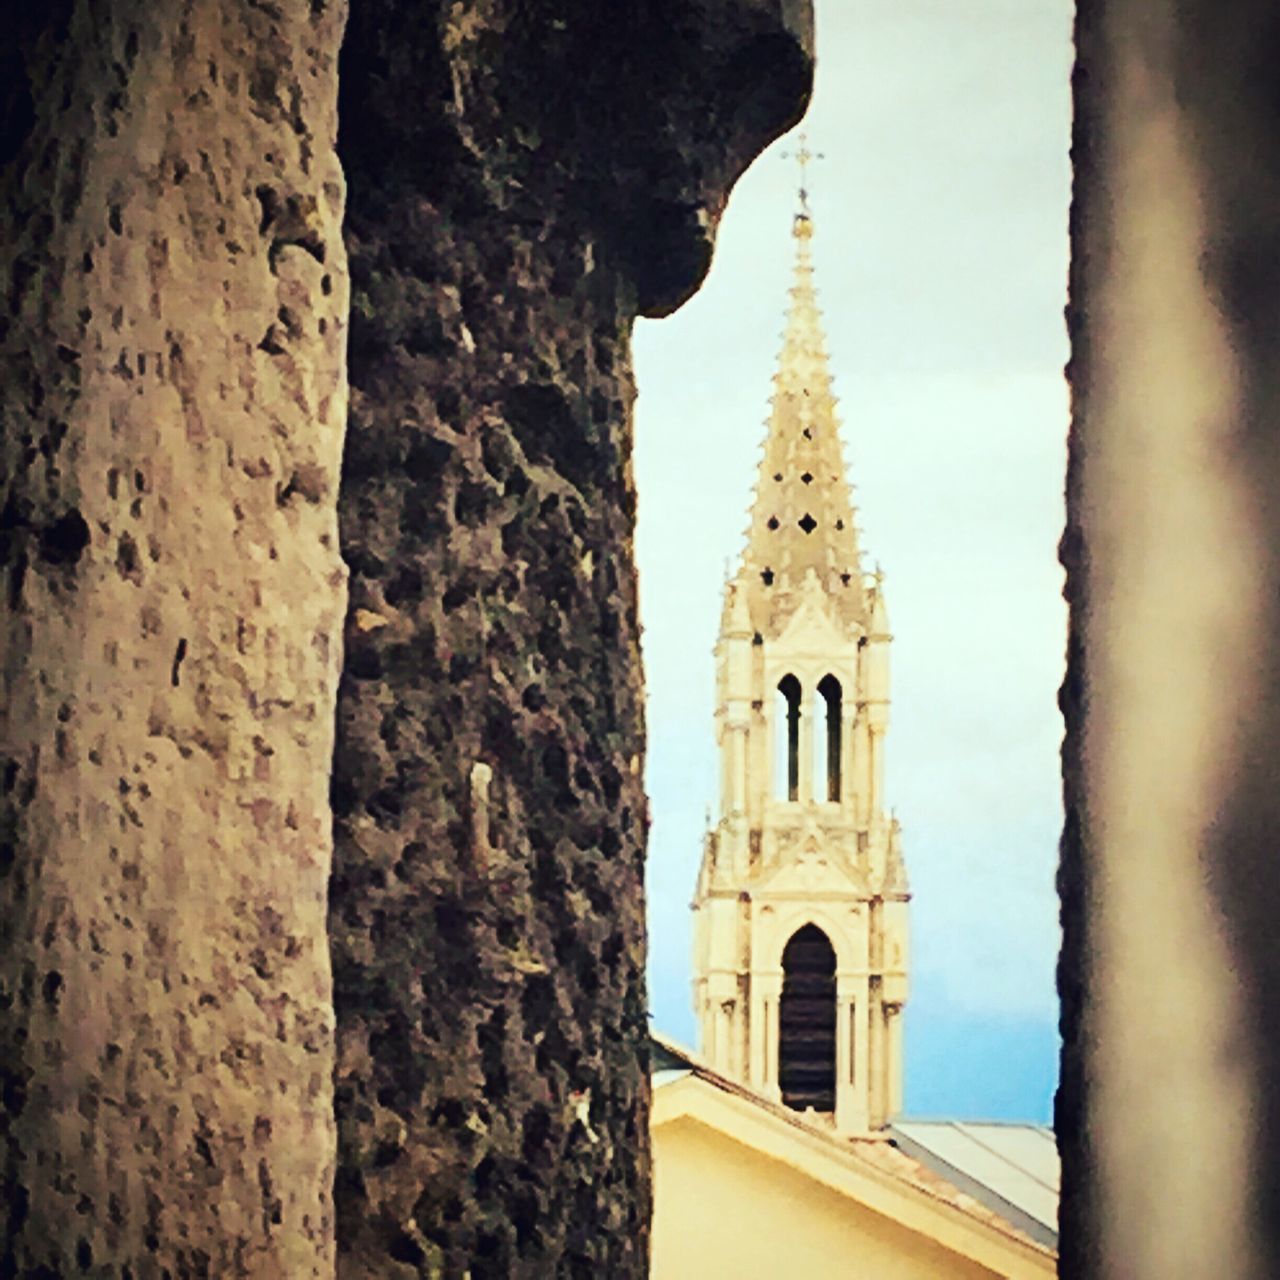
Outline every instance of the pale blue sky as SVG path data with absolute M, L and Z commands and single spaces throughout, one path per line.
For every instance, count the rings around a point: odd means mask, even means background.
M 1058 937 L 1053 881 L 1060 816 L 1057 697 L 1066 627 L 1055 545 L 1061 528 L 1067 402 L 1064 378 L 1071 10 L 1066 0 L 818 0 L 818 85 L 805 128 L 824 159 L 812 167 L 816 271 L 868 567 L 884 565 L 893 635 L 893 719 L 887 749 L 888 795 L 902 822 L 913 892 L 913 993 L 907 1015 L 907 1109 L 915 1113 L 1047 1118 L 1056 1072 L 1054 966 Z M 724 219 L 714 265 L 704 289 L 674 317 L 637 326 L 639 554 L 649 701 L 651 1000 L 656 1025 L 688 1043 L 695 1035 L 689 1004 L 689 909 L 706 806 L 715 802 L 712 659 L 725 560 L 739 556 L 790 281 L 795 168 L 778 154 L 794 146 L 794 135 L 764 154 L 739 184 Z

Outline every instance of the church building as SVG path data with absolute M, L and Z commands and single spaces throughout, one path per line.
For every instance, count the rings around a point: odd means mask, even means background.
M 1057 1159 L 1051 1133 L 1033 1126 L 895 1122 L 902 1108 L 903 1012 L 908 996 L 908 885 L 900 826 L 885 806 L 884 765 L 890 701 L 890 634 L 884 575 L 866 572 L 840 438 L 811 257 L 814 224 L 803 191 L 793 229 L 796 271 L 742 562 L 726 585 L 716 651 L 716 733 L 720 763 L 718 819 L 707 834 L 694 894 L 694 1002 L 700 1036 L 696 1055 L 656 1036 L 654 1277 L 934 1277 L 1055 1275 Z

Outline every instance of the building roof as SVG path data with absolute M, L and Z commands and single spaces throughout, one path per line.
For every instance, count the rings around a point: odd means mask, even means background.
M 1053 1131 L 1043 1126 L 1012 1123 L 935 1120 L 928 1121 L 898 1120 L 889 1128 L 891 1138 L 899 1149 L 959 1187 L 1031 1237 L 1056 1249 L 1060 1172 L 1059 1157 Z
M 1034 1263 L 1035 1256 L 1050 1261 L 1056 1256 L 1057 1234 L 1058 1160 L 1051 1131 L 1032 1125 L 943 1121 L 901 1121 L 882 1134 L 864 1138 L 841 1137 L 809 1121 L 805 1117 L 716 1072 L 695 1054 L 656 1032 L 651 1034 L 655 1112 L 663 1093 L 688 1080 L 699 1082 L 803 1133 L 809 1146 L 835 1154 L 855 1172 L 885 1175 L 904 1190 L 929 1197 L 940 1208 L 961 1214 L 975 1227 L 1022 1247 L 1032 1265 L 1024 1274 L 1053 1274 Z

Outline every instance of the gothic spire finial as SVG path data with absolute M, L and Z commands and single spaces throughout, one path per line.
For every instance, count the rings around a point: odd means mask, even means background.
M 826 346 L 813 278 L 811 251 L 813 223 L 806 211 L 795 218 L 795 266 L 783 342 L 774 382 L 774 392 L 743 562 L 746 588 L 757 627 L 775 601 L 801 589 L 810 571 L 847 620 L 863 620 L 867 607 L 851 491 L 846 475 Z M 805 145 L 801 155 L 813 157 Z

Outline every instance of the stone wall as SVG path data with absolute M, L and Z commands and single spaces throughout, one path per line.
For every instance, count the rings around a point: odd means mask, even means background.
M 1275 922 L 1280 916 L 1280 505 L 1280 124 L 1275 91 L 1280 15 L 1262 0 L 1079 0 L 1071 300 L 1073 418 L 1065 559 L 1072 613 L 1070 668 L 1064 691 L 1068 822 L 1062 850 L 1064 1070 L 1056 1117 L 1063 1156 L 1062 1276 L 1134 1280 L 1268 1277 L 1280 1270 L 1280 955 Z
M 339 1033 L 339 1270 L 342 1275 L 639 1276 L 647 1273 L 649 1196 L 643 861 L 647 815 L 642 785 L 643 714 L 632 540 L 636 501 L 631 472 L 631 329 L 635 314 L 669 311 L 699 283 L 728 186 L 752 154 L 799 115 L 810 80 L 808 13 L 787 17 L 778 5 L 678 2 L 642 6 L 479 4 L 436 12 L 375 3 L 356 7 L 342 61 L 342 151 L 350 182 L 352 412 L 341 492 L 342 549 L 352 573 L 333 788 L 337 844 L 331 920 Z

